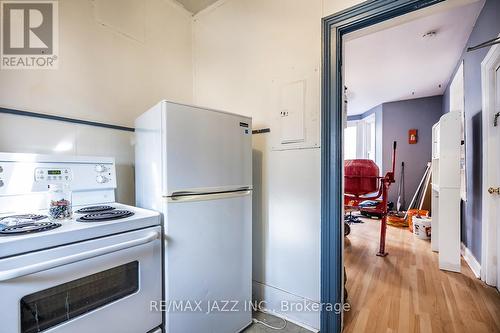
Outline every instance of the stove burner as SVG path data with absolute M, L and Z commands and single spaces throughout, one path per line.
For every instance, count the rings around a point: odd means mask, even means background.
M 12 226 L 8 226 L 0 230 L 0 235 L 6 235 L 4 236 L 13 235 L 18 235 L 23 234 L 40 232 L 49 230 L 57 228 L 62 225 L 58 223 L 46 222 L 39 222 L 37 223 L 28 223 L 20 224 Z
M 0 222 L 2 222 L 2 224 L 18 224 L 26 222 L 31 222 L 41 220 L 46 218 L 48 217 L 44 215 L 30 214 L 21 214 L 19 215 L 12 215 L 8 216 L 0 217 Z
M 76 213 L 80 213 L 85 214 L 92 213 L 108 211 L 113 210 L 116 208 L 106 205 L 101 205 L 99 206 L 91 206 L 82 208 L 76 211 Z
M 102 222 L 112 220 L 120 219 L 132 216 L 135 213 L 125 210 L 109 210 L 107 211 L 88 214 L 87 214 L 77 219 L 78 222 Z

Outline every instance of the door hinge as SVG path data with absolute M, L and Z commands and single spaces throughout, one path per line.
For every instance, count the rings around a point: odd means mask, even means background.
M 494 116 L 494 124 L 493 122 L 494 127 L 497 127 L 498 125 L 498 119 L 500 116 L 500 112 L 497 112 Z

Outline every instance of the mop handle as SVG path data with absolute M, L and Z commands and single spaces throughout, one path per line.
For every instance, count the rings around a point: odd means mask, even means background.
M 395 140 L 393 143 L 392 164 L 392 173 L 394 179 L 395 168 L 396 158 L 396 153 L 397 143 Z

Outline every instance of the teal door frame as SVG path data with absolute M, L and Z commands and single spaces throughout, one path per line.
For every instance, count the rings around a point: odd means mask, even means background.
M 321 208 L 321 300 L 322 306 L 320 326 L 320 333 L 339 333 L 341 329 L 341 311 L 327 311 L 328 305 L 336 305 L 332 308 L 338 310 L 338 305 L 342 304 L 343 290 L 342 280 L 343 276 L 343 253 L 342 249 L 343 235 L 342 231 L 343 215 L 343 181 L 342 177 L 343 163 L 343 118 L 342 111 L 343 93 L 342 58 L 343 51 L 342 46 L 344 35 L 351 32 L 436 4 L 446 0 L 370 0 L 322 19 L 322 100 L 321 113 L 322 125 Z

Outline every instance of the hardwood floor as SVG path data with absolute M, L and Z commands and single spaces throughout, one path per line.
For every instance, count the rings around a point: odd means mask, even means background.
M 462 273 L 445 272 L 438 269 L 438 254 L 431 251 L 429 241 L 417 239 L 406 229 L 388 227 L 386 250 L 390 253 L 384 258 L 375 256 L 378 247 L 379 221 L 366 219 L 364 224 L 351 224 L 351 234 L 345 239 L 345 264 L 347 271 L 347 286 L 351 310 L 345 313 L 344 322 L 344 332 L 441 332 L 445 333 L 456 332 L 478 333 L 483 332 L 500 332 L 500 295 L 495 288 L 489 287 L 475 277 L 466 263 L 462 259 Z

